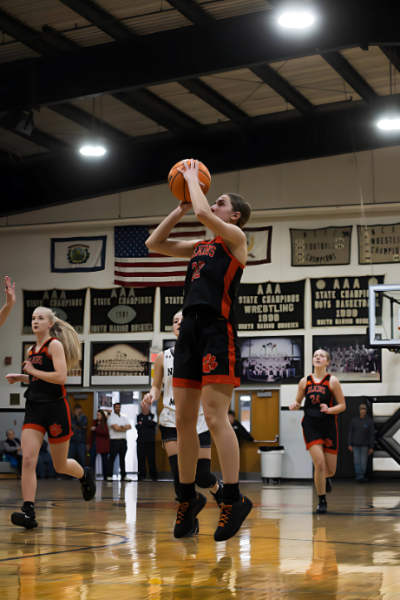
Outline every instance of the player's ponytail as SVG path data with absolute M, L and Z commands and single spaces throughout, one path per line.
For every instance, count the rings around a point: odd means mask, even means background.
M 78 364 L 81 357 L 81 347 L 78 336 L 74 328 L 69 324 L 56 316 L 51 309 L 44 307 L 40 309 L 46 311 L 49 319 L 53 324 L 49 332 L 51 336 L 57 338 L 61 343 L 63 347 L 66 359 L 67 369 L 69 370 Z

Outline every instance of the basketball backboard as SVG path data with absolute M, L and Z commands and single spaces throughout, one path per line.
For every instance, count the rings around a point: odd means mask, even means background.
M 372 347 L 376 347 L 391 348 L 400 347 L 400 284 L 379 284 L 379 285 L 369 285 L 369 342 Z

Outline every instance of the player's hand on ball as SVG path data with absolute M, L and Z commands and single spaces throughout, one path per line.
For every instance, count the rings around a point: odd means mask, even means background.
M 192 203 L 190 202 L 180 202 L 179 207 L 180 211 L 184 213 L 185 214 L 190 211 L 192 207 Z
M 320 411 L 326 413 L 330 414 L 329 413 L 329 407 L 325 404 L 321 404 L 320 407 Z
M 204 185 L 199 179 L 199 164 L 198 160 L 191 159 L 190 161 L 186 160 L 182 162 L 184 163 L 185 169 L 178 168 L 179 173 L 181 173 L 184 178 L 187 182 L 193 181 L 197 181 L 202 188 Z

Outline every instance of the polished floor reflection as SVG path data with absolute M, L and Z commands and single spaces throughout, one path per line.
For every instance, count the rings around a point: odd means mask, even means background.
M 96 499 L 87 505 L 82 501 L 77 482 L 41 481 L 38 488 L 37 515 L 40 527 L 31 531 L 20 530 L 10 524 L 10 514 L 22 505 L 19 481 L 0 481 L 0 600 L 70 599 L 75 600 L 108 599 L 191 600 L 244 598 L 249 600 L 280 599 L 323 600 L 400 599 L 400 486 L 396 483 L 381 482 L 362 486 L 350 482 L 336 484 L 329 498 L 330 514 L 319 516 L 312 513 L 316 503 L 311 484 L 287 484 L 277 487 L 252 483 L 242 484 L 242 489 L 256 504 L 239 535 L 225 543 L 216 544 L 212 537 L 218 518 L 218 510 L 211 499 L 200 516 L 200 534 L 194 538 L 174 541 L 171 531 L 175 517 L 172 485 L 168 483 L 99 483 Z

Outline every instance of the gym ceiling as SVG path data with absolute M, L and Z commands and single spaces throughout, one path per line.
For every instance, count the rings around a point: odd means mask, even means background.
M 375 125 L 380 116 L 397 111 L 396 76 L 400 84 L 400 3 L 371 0 L 303 0 L 318 15 L 314 27 L 302 30 L 283 30 L 276 22 L 284 0 L 12 0 L 0 1 L 0 216 L 56 205 L 165 182 L 170 167 L 181 158 L 198 157 L 210 168 L 211 174 L 396 145 L 400 144 L 400 131 L 382 132 Z M 108 150 L 103 158 L 84 158 L 78 151 L 85 142 L 100 138 Z

